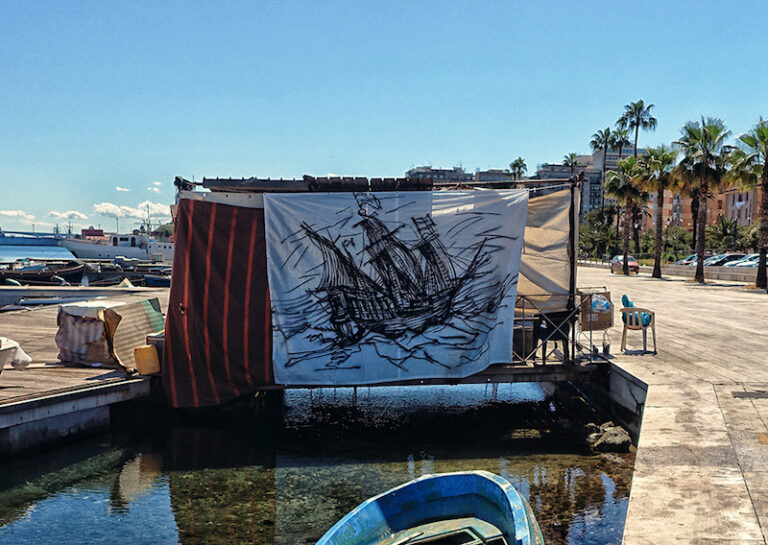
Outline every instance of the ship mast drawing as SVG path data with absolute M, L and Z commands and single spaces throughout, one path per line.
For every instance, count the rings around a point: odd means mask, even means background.
M 362 236 L 351 238 L 335 237 L 330 227 L 318 228 L 303 221 L 294 239 L 312 243 L 322 255 L 321 270 L 310 277 L 317 281 L 296 298 L 294 315 L 283 321 L 289 325 L 282 330 L 286 338 L 299 334 L 307 335 L 309 340 L 319 342 L 322 347 L 314 353 L 295 354 L 289 365 L 330 354 L 333 367 L 340 366 L 363 344 L 389 343 L 399 350 L 400 356 L 393 356 L 376 346 L 376 353 L 400 367 L 411 357 L 443 365 L 430 356 L 430 350 L 447 343 L 464 351 L 462 358 L 468 361 L 487 347 L 482 347 L 482 338 L 497 325 L 490 318 L 501 303 L 510 287 L 516 283 L 517 275 L 498 278 L 489 267 L 490 255 L 499 249 L 492 234 L 477 238 L 472 244 L 451 252 L 444 243 L 430 214 L 412 217 L 393 226 L 382 220 L 382 204 L 374 194 L 355 194 L 358 210 L 346 218 Z M 324 316 L 326 327 L 318 325 Z M 357 248 L 362 238 L 362 249 Z

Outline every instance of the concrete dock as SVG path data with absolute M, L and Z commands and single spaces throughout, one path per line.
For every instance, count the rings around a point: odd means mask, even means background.
M 634 276 L 611 275 L 606 268 L 579 267 L 578 286 L 606 286 L 619 309 L 621 296 L 626 293 L 636 304 L 656 311 L 658 354 L 642 353 L 640 332 L 629 332 L 629 352 L 620 354 L 621 316 L 616 312 L 616 324 L 610 331 L 614 370 L 612 375 L 643 390 L 636 400 L 642 414 L 636 462 L 624 535 L 624 545 L 671 544 L 767 544 L 768 531 L 768 341 L 768 295 L 761 291 L 746 289 L 742 283 L 719 280 L 701 286 L 683 278 L 652 279 L 647 273 Z M 35 360 L 25 372 L 7 368 L 0 374 L 0 452 L 10 444 L 24 444 L 109 424 L 109 405 L 149 394 L 149 379 L 129 376 L 113 369 L 66 367 L 57 362 L 54 340 L 57 306 L 0 314 L 0 335 L 16 339 Z M 126 302 L 156 296 L 167 306 L 168 289 L 120 295 Z
M 126 375 L 121 369 L 63 365 L 57 358 L 58 351 L 54 339 L 57 329 L 56 318 L 59 305 L 47 305 L 31 309 L 0 313 L 0 335 L 17 341 L 34 360 L 25 370 L 16 370 L 7 365 L 0 375 L 0 453 L 6 453 L 109 426 L 109 407 L 113 404 L 149 395 L 150 391 L 150 378 Z M 111 292 L 110 300 L 130 302 L 158 296 L 163 309 L 167 307 L 169 289 L 141 289 Z
M 627 355 L 619 351 L 623 323 L 617 309 L 615 326 L 610 332 L 615 365 L 648 384 L 623 543 L 627 545 L 673 544 L 765 544 L 768 533 L 768 339 L 768 295 L 763 291 L 745 289 L 744 284 L 719 280 L 701 286 L 683 278 L 652 279 L 647 273 L 634 276 L 611 275 L 607 269 L 579 267 L 579 286 L 607 286 L 618 310 L 622 294 L 627 294 L 637 306 L 648 307 L 656 312 L 658 355 L 642 354 L 642 333 L 629 331 Z

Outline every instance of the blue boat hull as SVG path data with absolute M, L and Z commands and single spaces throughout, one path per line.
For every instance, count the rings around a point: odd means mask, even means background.
M 144 277 L 145 285 L 148 287 L 170 287 L 171 280 L 170 276 L 155 275 L 145 274 Z
M 464 472 L 430 475 L 412 481 L 365 501 L 339 521 L 318 541 L 316 545 L 373 545 L 399 532 L 435 521 L 472 517 L 488 523 L 500 530 L 509 545 L 536 545 L 543 544 L 540 530 L 534 516 L 525 500 L 510 483 L 501 477 L 485 471 Z

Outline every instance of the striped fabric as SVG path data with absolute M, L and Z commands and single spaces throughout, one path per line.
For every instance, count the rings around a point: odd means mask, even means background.
M 179 203 L 175 232 L 175 251 L 163 359 L 163 381 L 166 394 L 173 407 L 197 407 L 218 405 L 254 391 L 258 386 L 273 383 L 271 359 L 271 328 L 267 283 L 263 209 L 248 208 L 184 199 Z

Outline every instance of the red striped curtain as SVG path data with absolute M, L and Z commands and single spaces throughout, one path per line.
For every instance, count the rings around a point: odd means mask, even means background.
M 254 391 L 258 386 L 272 383 L 271 346 L 271 324 L 268 298 L 263 209 L 247 208 L 186 199 L 179 204 L 176 220 L 174 262 L 163 357 L 163 385 L 172 407 L 196 407 L 218 405 Z

